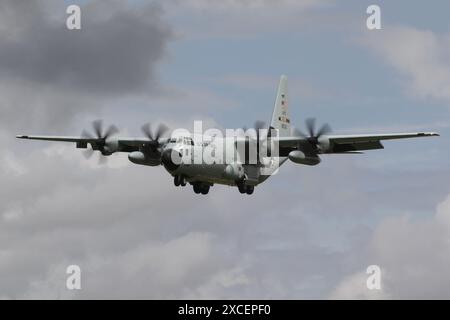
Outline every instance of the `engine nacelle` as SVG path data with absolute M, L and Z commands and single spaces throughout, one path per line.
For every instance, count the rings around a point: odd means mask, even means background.
M 147 156 L 142 152 L 138 151 L 133 152 L 129 153 L 128 157 L 129 161 L 130 161 L 136 164 L 151 166 L 157 166 L 161 164 L 161 163 L 160 159 L 151 158 Z
M 288 158 L 295 163 L 300 164 L 309 165 L 313 166 L 318 164 L 322 161 L 321 160 L 318 156 L 306 156 L 303 152 L 298 150 L 294 150 L 289 153 Z
M 236 181 L 241 180 L 244 178 L 244 169 L 242 165 L 241 164 L 233 163 L 227 165 L 224 171 L 224 176 L 227 178 L 232 179 Z
M 108 139 L 103 147 L 100 147 L 100 152 L 101 150 L 102 154 L 106 156 L 109 155 L 113 154 L 115 152 L 119 151 L 119 144 L 117 139 Z
M 330 139 L 325 136 L 320 138 L 319 139 L 318 143 L 319 141 L 318 148 L 320 149 L 321 153 L 327 153 L 331 151 L 330 148 Z

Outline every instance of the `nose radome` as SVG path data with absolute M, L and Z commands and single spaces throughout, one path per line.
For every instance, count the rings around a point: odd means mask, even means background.
M 181 165 L 182 161 L 182 155 L 179 151 L 172 149 L 168 149 L 163 152 L 163 153 L 161 157 L 161 160 L 166 169 L 170 171 L 174 171 Z

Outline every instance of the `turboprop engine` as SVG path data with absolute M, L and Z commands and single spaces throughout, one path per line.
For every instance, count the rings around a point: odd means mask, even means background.
M 161 164 L 161 160 L 158 156 L 158 158 L 153 158 L 147 155 L 140 151 L 136 151 L 129 153 L 128 160 L 136 164 L 151 166 L 157 166 Z
M 97 120 L 93 122 L 94 134 L 90 133 L 84 129 L 81 136 L 90 140 L 87 142 L 77 142 L 77 148 L 81 148 L 88 149 L 84 152 L 85 158 L 90 158 L 95 151 L 100 151 L 102 156 L 109 156 L 115 152 L 120 151 L 120 148 L 118 140 L 112 136 L 118 132 L 117 126 L 111 125 L 105 130 L 103 130 L 103 124 L 102 120 Z M 100 157 L 98 162 L 102 163 L 106 161 L 106 157 Z M 90 144 L 91 148 L 88 148 L 88 144 Z
M 308 156 L 303 153 L 304 152 L 298 150 L 294 150 L 289 153 L 288 158 L 295 163 L 300 164 L 309 165 L 313 166 L 318 164 L 322 161 L 321 160 L 317 155 Z
M 128 160 L 136 164 L 151 166 L 159 166 L 162 162 L 162 152 L 160 138 L 168 131 L 168 127 L 163 124 L 159 124 L 156 128 L 156 130 L 152 130 L 150 123 L 145 123 L 141 128 L 142 132 L 147 136 L 148 140 L 144 146 L 140 148 L 140 150 L 129 153 Z

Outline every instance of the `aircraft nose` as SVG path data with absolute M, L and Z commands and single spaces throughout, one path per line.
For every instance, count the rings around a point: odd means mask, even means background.
M 167 149 L 162 153 L 161 157 L 161 161 L 165 167 L 168 171 L 174 171 L 181 165 L 182 161 L 182 155 L 179 151 L 172 149 Z

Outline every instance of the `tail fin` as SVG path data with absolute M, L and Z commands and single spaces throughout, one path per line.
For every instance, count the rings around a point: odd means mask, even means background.
M 274 108 L 271 123 L 271 127 L 279 130 L 279 137 L 288 136 L 291 134 L 291 128 L 288 110 L 287 80 L 287 76 L 282 75 L 280 79 Z

